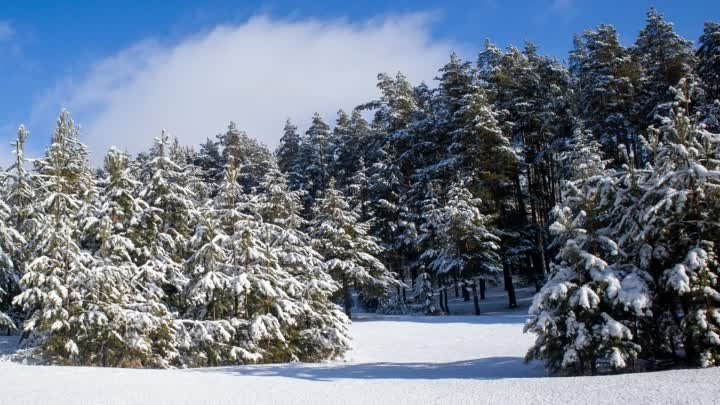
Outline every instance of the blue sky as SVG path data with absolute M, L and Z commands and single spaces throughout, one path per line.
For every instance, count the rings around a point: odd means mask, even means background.
M 442 2 L 414 1 L 303 2 L 299 1 L 133 1 L 113 2 L 77 1 L 64 5 L 59 2 L 0 0 L 0 88 L 4 89 L 0 104 L 0 163 L 9 161 L 7 145 L 19 123 L 27 123 L 32 133 L 31 149 L 38 154 L 48 138 L 58 107 L 67 106 L 87 131 L 85 139 L 96 152 L 114 144 L 134 152 L 147 146 L 161 124 L 187 142 L 196 142 L 221 130 L 231 118 L 272 146 L 286 116 L 303 123 L 311 109 L 330 115 L 339 107 L 349 108 L 371 96 L 377 71 L 408 70 L 413 80 L 432 80 L 433 73 L 451 49 L 472 58 L 488 37 L 501 46 L 532 40 L 545 53 L 564 59 L 571 46 L 573 34 L 606 22 L 615 25 L 626 45 L 631 43 L 644 22 L 645 13 L 652 4 L 674 24 L 678 32 L 695 42 L 706 20 L 720 21 L 720 7 L 716 0 L 656 1 L 600 1 L 554 0 L 516 1 L 486 0 Z M 293 81 L 278 82 L 275 78 L 293 70 Z M 354 99 L 352 95 L 331 95 L 335 92 L 358 92 Z M 250 103 L 245 99 L 265 96 L 259 103 Z M 304 85 L 294 86 L 307 74 L 311 76 Z M 272 60 L 283 69 L 262 65 Z M 266 46 L 277 52 L 270 54 L 259 49 Z M 270 91 L 249 82 L 266 83 Z M 233 82 L 223 91 L 225 80 Z M 352 81 L 357 87 L 342 85 Z

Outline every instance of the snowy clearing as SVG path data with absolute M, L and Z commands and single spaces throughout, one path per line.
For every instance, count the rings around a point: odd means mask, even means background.
M 712 403 L 720 394 L 718 369 L 688 370 L 617 376 L 566 378 L 548 378 L 540 364 L 523 364 L 522 357 L 534 338 L 521 332 L 525 317 L 522 310 L 478 316 L 419 317 L 360 315 L 351 327 L 356 347 L 347 357 L 347 361 L 323 364 L 270 365 L 181 370 L 147 370 L 28 366 L 0 361 L 0 378 L 5 384 L 0 404 L 205 404 L 228 403 L 269 404 L 336 404 L 402 403 L 503 404 L 541 403 L 554 404 L 565 402 L 576 404 L 618 403 L 651 404 L 658 403 Z M 1 338 L 0 351 L 8 354 L 16 338 Z M 493 296 L 500 302 L 503 294 L 488 295 L 488 306 L 493 307 Z

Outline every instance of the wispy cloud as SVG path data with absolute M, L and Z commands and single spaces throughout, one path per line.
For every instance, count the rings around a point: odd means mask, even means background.
M 230 120 L 234 120 L 251 135 L 274 147 L 281 135 L 284 118 L 289 117 L 303 126 L 316 110 L 332 121 L 338 108 L 349 109 L 376 96 L 376 73 L 402 71 L 413 81 L 431 80 L 439 66 L 446 61 L 452 44 L 434 40 L 430 35 L 428 15 L 407 15 L 376 19 L 360 23 L 344 21 L 283 21 L 258 16 L 240 25 L 222 26 L 171 45 L 148 40 L 120 52 L 100 62 L 81 78 L 67 78 L 35 104 L 35 114 L 53 114 L 59 106 L 67 106 L 84 125 L 85 140 L 90 146 L 96 162 L 109 146 L 114 145 L 136 152 L 148 147 L 162 128 L 166 128 L 183 142 L 195 144 L 224 130 Z

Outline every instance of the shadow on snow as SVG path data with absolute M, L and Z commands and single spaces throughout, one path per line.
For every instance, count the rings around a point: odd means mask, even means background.
M 220 373 L 238 376 L 271 377 L 279 377 L 328 382 L 345 379 L 355 379 L 359 380 L 370 379 L 424 379 L 428 380 L 455 379 L 489 380 L 511 378 L 529 378 L 544 377 L 545 373 L 541 364 L 537 363 L 525 364 L 522 358 L 516 357 L 491 357 L 487 358 L 447 363 L 393 363 L 383 362 L 359 364 L 301 364 L 227 367 L 200 369 L 190 369 L 189 372 Z

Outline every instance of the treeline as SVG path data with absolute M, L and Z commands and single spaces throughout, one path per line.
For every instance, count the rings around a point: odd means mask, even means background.
M 623 47 L 613 26 L 603 25 L 578 35 L 567 66 L 540 54 L 534 44 L 501 50 L 489 42 L 473 63 L 453 55 L 437 74 L 437 87 L 410 84 L 402 74 L 378 76 L 379 99 L 358 107 L 350 116 L 341 111 L 332 132 L 318 115 L 303 137 L 288 123 L 277 154 L 279 167 L 288 175 L 291 189 L 304 191 L 306 210 L 324 195 L 325 185 L 333 177 L 385 248 L 384 263 L 407 280 L 419 279 L 415 289 L 427 289 L 428 281 L 440 289 L 440 306 L 448 286 L 460 286 L 474 293 L 476 280 L 502 274 L 513 306 L 513 274 L 545 285 L 535 299 L 526 330 L 540 336 L 527 358 L 544 360 L 550 370 L 581 374 L 690 365 L 709 366 L 720 362 L 720 320 L 716 254 L 718 250 L 718 151 L 720 79 L 720 25 L 707 22 L 697 48 L 679 36 L 661 15 L 652 9 L 633 46 Z M 371 124 L 364 120 L 361 111 L 375 111 Z M 427 299 L 429 313 L 439 305 Z
M 633 47 L 622 47 L 615 30 L 606 24 L 577 36 L 568 66 L 539 53 L 535 45 L 500 50 L 489 42 L 473 63 L 454 56 L 438 71 L 437 86 L 413 85 L 401 74 L 378 76 L 379 98 L 338 116 L 332 129 L 317 113 L 304 135 L 289 121 L 274 154 L 231 124 L 226 133 L 207 140 L 197 151 L 170 141 L 164 132 L 152 150 L 132 158 L 114 149 L 107 154 L 103 170 L 92 172 L 72 119 L 63 111 L 46 154 L 27 169 L 22 147 L 27 134 L 21 127 L 16 145 L 17 162 L 3 174 L 0 244 L 2 251 L 0 312 L 0 321 L 8 328 L 23 319 L 24 356 L 62 364 L 159 367 L 337 358 L 350 346 L 347 325 L 352 305 L 387 313 L 446 313 L 447 288 L 461 288 L 469 299 L 486 280 L 502 279 L 514 306 L 513 279 L 535 281 L 538 290 L 526 330 L 539 335 L 527 358 L 544 360 L 550 372 L 585 373 L 715 365 L 720 361 L 720 323 L 717 263 L 720 102 L 720 24 L 707 23 L 697 48 L 674 32 L 670 23 L 652 9 Z

